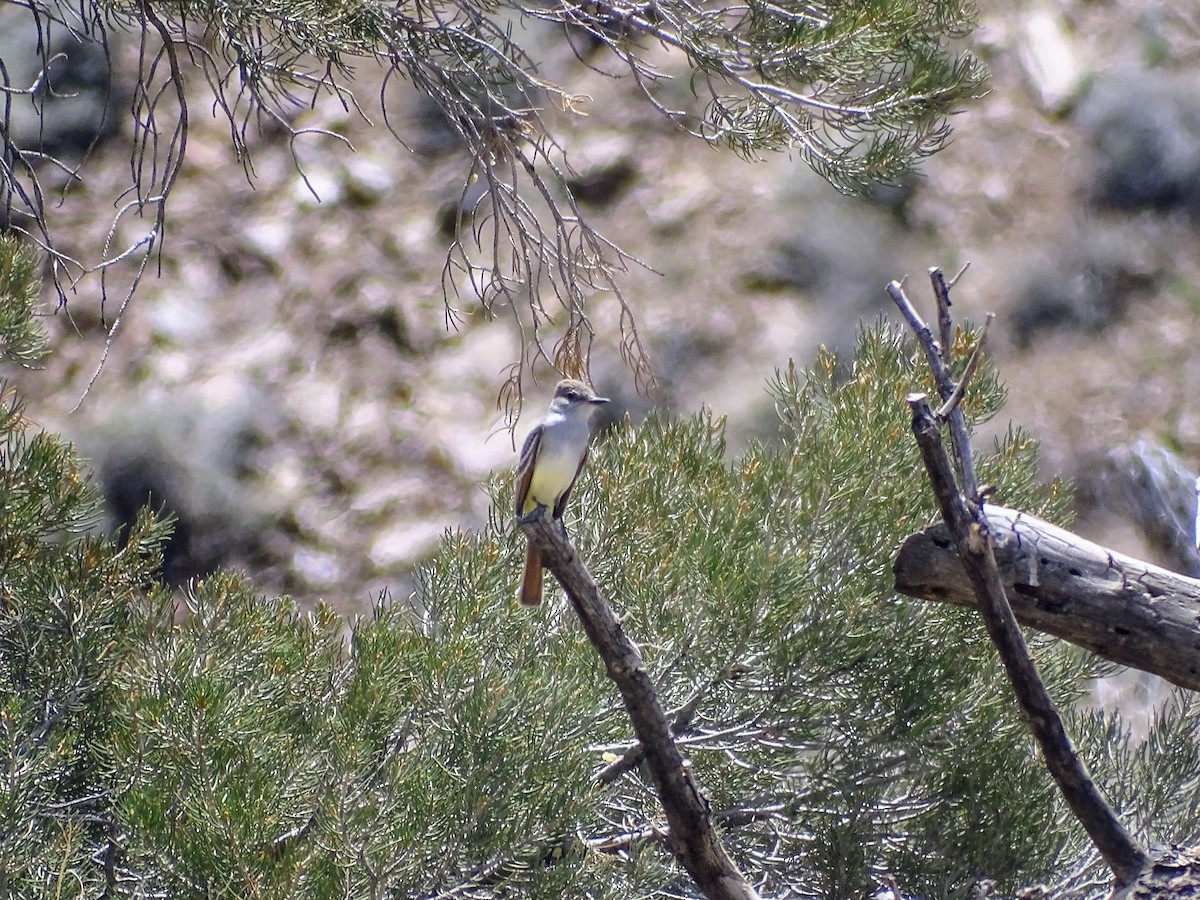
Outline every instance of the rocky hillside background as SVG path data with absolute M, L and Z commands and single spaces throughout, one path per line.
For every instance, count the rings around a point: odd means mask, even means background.
M 705 405 L 729 417 L 732 445 L 772 431 L 773 411 L 764 383 L 791 358 L 804 365 L 821 343 L 849 350 L 860 321 L 893 316 L 882 286 L 908 273 L 910 294 L 927 303 L 926 268 L 972 266 L 956 291 L 958 315 L 976 320 L 994 310 L 993 352 L 1012 393 L 1007 415 L 1042 439 L 1046 471 L 1077 478 L 1082 533 L 1131 553 L 1175 561 L 1168 546 L 1146 541 L 1126 503 L 1130 495 L 1160 524 L 1166 512 L 1147 503 L 1145 488 L 1159 488 L 1200 461 L 1200 11 L 1134 1 L 1007 4 L 988 0 L 971 44 L 992 69 L 991 95 L 955 118 L 953 142 L 909 184 L 862 199 L 842 197 L 785 154 L 750 163 L 691 140 L 646 105 L 630 83 L 601 76 L 578 63 L 556 35 L 532 33 L 554 76 L 591 99 L 561 135 L 586 211 L 602 232 L 646 263 L 621 280 L 660 381 L 656 393 L 640 397 L 619 357 L 613 303 L 597 302 L 593 381 L 637 417 L 653 404 L 687 414 Z M 280 128 L 252 131 L 249 181 L 202 83 L 191 84 L 192 119 L 186 164 L 172 199 L 162 257 L 126 308 L 99 310 L 97 279 L 83 279 L 65 309 L 47 319 L 54 350 L 39 371 L 3 373 L 18 383 L 34 422 L 71 435 L 93 463 L 117 523 L 152 496 L 180 517 L 167 574 L 179 584 L 222 563 L 246 568 L 261 588 L 354 610 L 385 591 L 406 596 L 412 567 L 431 551 L 445 529 L 478 527 L 488 516 L 484 481 L 515 462 L 514 448 L 541 408 L 555 375 L 545 370 L 513 438 L 496 405 L 505 370 L 518 356 L 517 333 L 507 319 L 489 320 L 464 297 L 450 328 L 441 293 L 442 270 L 469 161 L 422 99 L 394 83 L 385 92 L 403 147 L 384 128 L 377 109 L 382 72 L 358 70 L 354 86 L 375 126 L 332 101 L 298 113 L 293 125 L 334 132 L 354 145 L 312 135 L 296 144 L 302 175 Z M 132 45 L 121 45 L 114 93 L 124 105 L 103 121 L 90 106 L 105 68 L 76 47 L 61 77 L 79 88 L 41 135 L 67 156 L 99 128 L 105 137 L 54 214 L 61 246 L 94 261 L 128 179 L 132 128 L 126 118 Z M 0 19 L 0 56 L 12 71 L 29 42 L 11 8 Z M 120 314 L 120 326 L 95 383 L 87 389 L 105 352 L 105 328 Z M 150 226 L 125 220 L 116 247 Z M 1186 492 L 1174 495 L 1184 521 L 1196 503 Z M 664 50 L 656 60 L 667 71 L 684 71 Z

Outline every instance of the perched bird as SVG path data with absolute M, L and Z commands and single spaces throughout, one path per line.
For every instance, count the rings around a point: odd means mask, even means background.
M 573 486 L 587 459 L 592 414 L 609 399 L 596 396 L 590 387 L 581 381 L 566 379 L 557 384 L 550 404 L 542 420 L 529 434 L 522 448 L 517 473 L 516 512 L 518 518 L 526 517 L 540 506 L 550 508 L 554 518 L 561 519 Z M 528 548 L 524 573 L 518 596 L 522 605 L 533 606 L 542 602 L 543 568 L 539 549 L 531 543 Z

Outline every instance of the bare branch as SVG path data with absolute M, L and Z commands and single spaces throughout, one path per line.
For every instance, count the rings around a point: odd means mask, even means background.
M 953 335 L 950 292 L 951 285 L 947 283 L 941 268 L 934 267 L 929 270 L 937 307 L 940 346 L 943 363 L 947 366 L 951 365 Z
M 1076 644 L 1110 660 L 1155 674 L 1182 687 L 1200 691 L 1200 581 L 1115 552 L 1025 513 L 989 504 L 983 512 L 1011 609 L 1021 623 Z M 963 606 L 978 606 L 978 600 L 946 524 L 940 523 L 910 536 L 903 544 L 893 565 L 896 590 L 921 599 Z
M 694 781 L 690 765 L 682 757 L 673 740 L 653 682 L 645 669 L 637 646 L 626 636 L 619 621 L 571 546 L 560 524 L 547 515 L 537 515 L 531 520 L 517 523 L 528 539 L 541 549 L 543 561 L 563 586 L 591 642 L 603 660 L 609 677 L 616 683 L 641 746 L 670 827 L 669 847 L 709 900 L 757 900 L 758 895 L 726 853 L 712 824 L 707 801 Z
M 1008 600 L 994 549 L 994 541 L 970 462 L 971 448 L 963 414 L 956 402 L 949 415 L 962 487 L 956 482 L 954 468 L 941 440 L 941 419 L 933 412 L 926 394 L 911 394 L 907 400 L 912 412 L 912 428 L 945 525 L 976 597 L 986 627 L 1012 685 L 1021 710 L 1041 750 L 1046 766 L 1067 802 L 1111 870 L 1118 889 L 1133 883 L 1146 867 L 1148 858 L 1143 847 L 1133 838 L 1096 787 L 1073 744 L 1034 663 Z M 957 391 L 950 379 L 943 354 L 897 282 L 890 283 L 887 290 L 917 334 L 947 407 Z M 940 310 L 949 310 L 948 288 L 938 269 L 930 270 Z
M 908 401 L 913 413 L 913 430 L 944 519 L 954 539 L 960 558 L 975 592 L 985 624 L 1013 686 L 1018 702 L 1043 754 L 1046 765 L 1067 802 L 1109 866 L 1119 887 L 1132 882 L 1142 871 L 1148 860 L 1144 849 L 1132 837 L 1091 780 L 1040 677 L 1008 602 L 993 550 L 993 543 L 987 521 L 981 514 L 973 514 L 956 485 L 950 461 L 941 442 L 940 427 L 924 395 L 912 395 Z
M 943 401 L 948 401 L 955 392 L 955 385 L 943 355 L 950 351 L 940 349 L 930 329 L 905 294 L 901 283 L 893 281 L 886 288 L 889 295 L 913 330 L 930 366 L 938 392 Z M 961 479 L 964 494 L 973 501 L 978 501 L 978 484 L 974 469 L 974 462 L 969 447 L 969 437 L 965 419 L 960 408 L 956 407 L 950 410 L 949 421 L 954 452 L 954 461 Z M 936 282 L 940 280 L 941 273 L 939 269 L 931 269 L 931 278 Z M 945 304 L 949 306 L 948 295 Z
M 989 328 L 994 318 L 994 314 L 990 313 L 986 316 L 979 338 L 960 379 L 951 394 L 938 409 L 936 414 L 939 421 L 945 421 L 958 407 L 983 355 Z

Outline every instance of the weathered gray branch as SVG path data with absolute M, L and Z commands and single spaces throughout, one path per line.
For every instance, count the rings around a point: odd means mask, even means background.
M 985 500 L 975 478 L 969 434 L 959 403 L 979 356 L 986 333 L 986 326 L 959 385 L 953 382 L 948 365 L 931 332 L 895 281 L 887 289 L 922 345 L 944 404 L 935 415 L 925 394 L 910 394 L 908 401 L 912 414 L 912 429 L 952 545 L 1029 728 L 1039 746 L 1046 766 L 1068 805 L 1112 871 L 1117 889 L 1133 883 L 1147 866 L 1146 851 L 1125 826 L 1097 788 L 1076 749 L 1034 663 L 1008 599 L 1007 590 L 995 554 L 995 543 L 985 509 Z M 938 268 L 930 271 L 938 306 L 942 332 L 950 333 L 948 286 Z M 942 424 L 949 422 L 959 480 L 941 439 Z
M 906 295 L 900 282 L 892 281 L 886 287 L 887 292 L 914 332 L 925 353 L 940 396 L 944 403 L 954 451 L 953 461 L 961 478 L 963 493 L 969 497 L 975 496 L 979 490 L 971 452 L 964 452 L 964 448 L 969 448 L 969 433 L 964 415 L 957 401 L 951 402 L 953 397 L 962 398 L 949 372 L 950 345 L 939 346 L 931 331 Z M 953 334 L 949 314 L 949 288 L 939 268 L 930 269 L 930 275 L 939 304 L 939 327 L 945 341 Z M 961 380 L 965 383 L 970 379 L 965 377 Z
M 913 417 L 912 427 L 944 520 L 994 646 L 1007 673 L 1027 723 L 1042 752 L 1043 758 L 1063 797 L 1111 869 L 1118 889 L 1135 881 L 1147 864 L 1145 849 L 1133 838 L 1095 785 L 1072 742 L 1031 657 L 1012 610 L 994 552 L 994 540 L 980 498 L 966 499 L 959 491 L 940 433 L 941 427 L 924 394 L 909 396 Z M 969 443 L 962 450 L 970 453 Z
M 637 647 L 623 631 L 621 624 L 584 566 L 577 557 L 559 521 L 545 514 L 517 521 L 519 529 L 540 548 L 544 565 L 553 573 L 566 592 L 590 640 L 604 662 L 608 676 L 616 683 L 640 744 L 669 825 L 669 846 L 705 896 L 711 900 L 758 900 L 758 895 L 726 853 L 712 824 L 708 802 L 694 782 L 689 764 L 683 759 L 673 740 L 653 682 L 646 670 Z
M 968 463 L 971 447 L 958 404 L 965 384 L 954 385 L 949 374 L 949 359 L 895 281 L 887 288 L 924 348 L 944 403 L 935 414 L 925 394 L 909 395 L 913 431 L 944 521 L 908 538 L 893 567 L 897 589 L 920 598 L 978 608 L 1048 768 L 1061 793 L 1114 874 L 1112 899 L 1196 897 L 1200 878 L 1200 848 L 1159 845 L 1149 854 L 1125 827 L 1091 780 L 1045 688 L 1018 626 L 1019 621 L 1073 641 L 1110 658 L 1154 672 L 1188 688 L 1200 685 L 1200 582 L 1108 550 L 1033 517 L 987 504 Z M 951 331 L 949 286 L 939 269 L 931 270 L 944 346 L 948 346 Z M 953 439 L 960 485 L 941 439 L 941 429 L 948 421 Z M 971 365 L 961 381 L 968 382 Z
M 1155 674 L 1177 685 L 1200 690 L 1200 581 L 1112 551 L 1032 516 L 1002 507 L 987 505 L 986 517 L 1009 602 L 1019 622 L 1076 644 L 1110 660 Z M 965 606 L 977 606 L 976 597 L 945 524 L 936 524 L 907 538 L 893 566 L 896 590 L 916 598 Z

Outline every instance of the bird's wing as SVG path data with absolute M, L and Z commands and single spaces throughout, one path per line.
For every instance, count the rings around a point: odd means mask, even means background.
M 584 452 L 571 483 L 559 498 L 555 504 L 553 514 L 555 518 L 561 519 L 565 510 L 571 491 L 587 461 L 588 457 L 588 450 L 585 448 Z
M 517 474 L 516 503 L 516 515 L 520 517 L 526 513 L 524 506 L 526 502 L 540 444 L 542 426 L 538 425 L 530 432 L 525 441 L 519 459 Z

